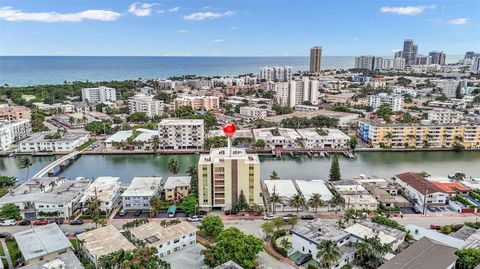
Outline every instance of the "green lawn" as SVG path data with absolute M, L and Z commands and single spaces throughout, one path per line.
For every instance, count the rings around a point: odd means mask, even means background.
M 11 259 L 14 264 L 15 262 L 15 261 L 21 257 L 21 253 L 15 240 L 16 239 L 11 238 L 7 238 L 6 242 Z

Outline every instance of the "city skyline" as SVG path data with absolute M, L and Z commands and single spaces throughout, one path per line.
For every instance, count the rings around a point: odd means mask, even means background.
M 34 1 L 20 2 L 5 0 L 0 7 L 0 26 L 1 30 L 0 55 L 67 55 L 90 56 L 308 56 L 310 47 L 317 45 L 323 48 L 322 56 L 391 55 L 397 50 L 402 50 L 403 39 L 413 39 L 418 46 L 418 54 L 427 54 L 434 50 L 443 51 L 448 55 L 462 55 L 467 51 L 480 47 L 480 3 L 472 1 L 382 1 L 368 2 L 346 1 L 339 3 L 329 2 L 297 1 L 293 13 L 290 1 L 201 1 L 152 1 L 144 2 L 122 1 L 103 1 L 61 2 L 46 0 L 40 5 Z M 352 8 L 344 9 L 345 4 Z

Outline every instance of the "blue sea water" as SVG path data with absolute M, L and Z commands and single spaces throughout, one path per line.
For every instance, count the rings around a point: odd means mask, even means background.
M 109 57 L 103 56 L 0 56 L 0 85 L 22 86 L 48 84 L 55 84 L 76 81 L 102 81 L 136 79 L 150 79 L 167 78 L 171 76 L 194 75 L 204 76 L 225 75 L 237 75 L 251 73 L 257 73 L 259 68 L 263 66 L 284 65 L 292 66 L 294 71 L 305 71 L 309 69 L 309 57 L 302 57 L 187 57 L 113 56 Z M 322 69 L 345 69 L 354 67 L 354 56 L 323 56 L 322 61 Z M 453 59 L 448 56 L 447 61 Z

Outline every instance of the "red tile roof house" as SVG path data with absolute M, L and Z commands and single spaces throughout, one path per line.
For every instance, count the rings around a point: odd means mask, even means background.
M 395 176 L 396 181 L 403 189 L 404 196 L 408 199 L 416 203 L 416 208 L 423 211 L 424 201 L 427 206 L 433 206 L 444 205 L 447 203 L 447 199 L 449 195 L 444 190 L 422 176 L 416 173 L 410 172 L 406 172 Z
M 467 197 L 469 193 L 469 189 L 459 183 L 455 182 L 433 182 L 434 184 L 440 188 L 445 192 L 451 196 L 451 195 L 455 195 L 457 194 L 462 196 Z

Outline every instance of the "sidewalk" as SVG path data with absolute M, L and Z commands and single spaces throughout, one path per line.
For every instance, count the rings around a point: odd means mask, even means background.
M 272 245 L 270 240 L 268 240 L 265 247 L 267 253 L 276 259 L 282 262 L 290 265 L 296 268 L 304 269 L 304 267 L 295 265 L 295 262 L 275 251 Z
M 8 266 L 9 269 L 13 269 L 14 268 L 8 248 L 4 239 L 0 239 L 1 244 L 3 249 L 4 249 L 5 257 L 1 257 L 4 258 L 7 260 Z M 0 261 L 1 263 L 1 258 Z

